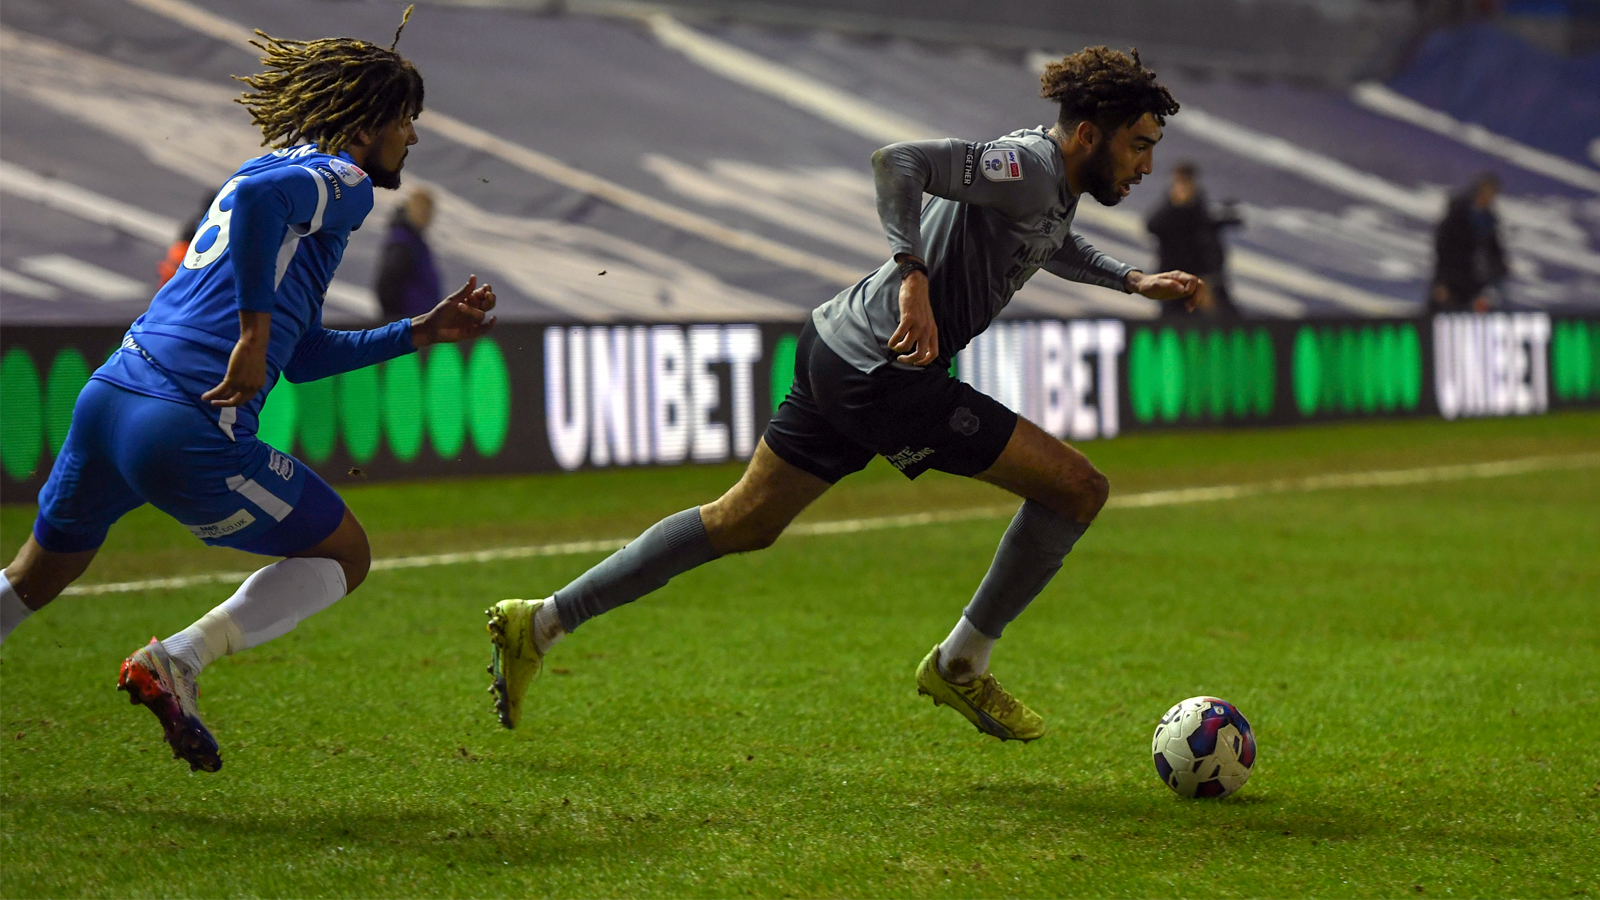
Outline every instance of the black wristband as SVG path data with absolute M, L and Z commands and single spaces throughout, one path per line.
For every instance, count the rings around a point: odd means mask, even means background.
M 913 272 L 920 272 L 926 277 L 929 273 L 927 265 L 922 261 L 914 257 L 908 256 L 898 263 L 898 267 L 899 277 L 903 280 Z

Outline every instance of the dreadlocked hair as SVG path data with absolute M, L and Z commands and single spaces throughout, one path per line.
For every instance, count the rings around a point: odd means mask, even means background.
M 1164 124 L 1165 118 L 1178 112 L 1179 106 L 1167 89 L 1157 82 L 1155 73 L 1142 65 L 1137 48 L 1127 53 L 1099 46 L 1084 49 L 1047 65 L 1041 79 L 1041 96 L 1060 103 L 1060 123 L 1068 125 L 1087 120 L 1107 131 L 1131 124 L 1147 113 L 1153 114 L 1159 124 Z
M 424 84 L 417 67 L 393 50 L 413 9 L 408 6 L 390 49 L 352 38 L 330 38 L 307 41 L 277 39 L 257 29 L 258 40 L 250 43 L 265 53 L 261 60 L 267 71 L 252 76 L 233 76 L 253 88 L 234 101 L 249 109 L 253 123 L 263 131 L 263 146 L 288 147 L 307 141 L 315 142 L 323 153 L 340 153 L 361 130 L 371 134 L 403 117 L 415 117 L 423 110 Z

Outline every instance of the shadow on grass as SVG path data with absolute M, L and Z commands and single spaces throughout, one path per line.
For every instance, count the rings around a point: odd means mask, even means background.
M 280 812 L 259 808 L 221 808 L 206 810 L 159 801 L 141 803 L 75 794 L 35 793 L 23 798 L 0 794 L 8 821 L 25 834 L 30 822 L 55 824 L 76 819 L 92 829 L 91 840 L 114 848 L 118 837 L 147 849 L 196 850 L 201 846 L 251 848 L 284 858 L 286 847 L 306 858 L 335 851 L 402 857 L 412 863 L 434 862 L 440 867 L 533 867 L 614 862 L 623 853 L 630 857 L 671 854 L 693 837 L 659 815 L 601 808 L 584 810 L 573 816 L 553 803 L 510 811 L 487 803 L 477 824 L 472 809 L 349 808 Z M 106 825 L 106 812 L 123 820 L 124 827 Z M 75 854 L 80 845 L 69 840 L 62 851 Z

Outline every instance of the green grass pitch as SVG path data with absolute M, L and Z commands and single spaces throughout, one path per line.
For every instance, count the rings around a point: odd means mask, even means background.
M 1047 719 L 1051 732 L 1033 745 L 999 744 L 913 692 L 913 666 L 949 628 L 983 573 L 1006 522 L 1000 518 L 832 536 L 788 536 L 764 553 L 723 560 L 677 579 L 663 592 L 588 624 L 554 651 L 519 732 L 503 732 L 491 719 L 483 607 L 505 596 L 543 596 L 597 560 L 598 554 L 378 572 L 355 594 L 278 641 L 217 663 L 202 678 L 201 709 L 223 746 L 223 771 L 193 774 L 169 756 L 153 718 L 112 690 L 119 660 L 146 640 L 183 627 L 232 591 L 229 585 L 63 599 L 26 622 L 3 647 L 0 752 L 0 894 L 7 896 L 1055 896 L 1598 897 L 1600 881 L 1600 467 L 1477 480 L 1286 494 L 1182 506 L 1108 510 L 995 651 L 994 672 Z M 1600 413 L 1507 421 L 1403 422 L 1127 437 L 1084 447 L 1121 492 L 1600 450 Z M 633 534 L 660 516 L 716 496 L 738 469 L 693 468 L 362 487 L 346 492 L 381 557 Z M 1223 802 L 1181 801 L 1157 781 L 1147 747 L 1156 719 L 1174 701 L 1204 692 L 1233 700 L 1253 723 L 1261 752 L 1250 784 Z M 258 559 L 203 547 L 148 507 L 119 523 L 85 583 L 253 568 Z M 996 504 L 992 488 L 933 473 L 912 484 L 878 463 L 818 502 L 807 521 Z M 32 522 L 29 507 L 4 508 L 0 549 L 9 560 Z

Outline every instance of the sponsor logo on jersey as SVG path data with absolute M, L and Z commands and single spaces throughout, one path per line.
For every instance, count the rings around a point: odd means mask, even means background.
M 949 425 L 952 430 L 964 436 L 972 436 L 978 432 L 980 425 L 980 419 L 968 407 L 959 407 L 953 413 L 949 421 Z
M 218 539 L 237 532 L 243 529 L 255 521 L 255 517 L 245 509 L 241 508 L 234 514 L 220 521 L 203 525 L 190 525 L 186 526 L 195 536 L 201 539 Z
M 328 161 L 328 165 L 332 170 L 345 185 L 354 186 L 367 178 L 367 174 L 359 167 L 340 158 L 333 158 Z
M 276 451 L 271 451 L 269 457 L 268 468 L 286 481 L 292 478 L 294 471 L 294 464 L 292 458 Z
M 990 149 L 982 155 L 980 167 L 985 178 L 991 181 L 1006 181 L 1021 180 L 1023 176 L 1018 150 L 1012 149 Z
M 934 454 L 935 450 L 931 448 L 923 448 L 919 450 L 913 450 L 908 446 L 891 456 L 886 457 L 887 461 L 899 470 L 904 471 L 907 467 L 915 464 Z
M 965 143 L 965 152 L 962 182 L 963 186 L 970 186 L 973 182 L 976 170 L 976 147 L 971 143 Z

